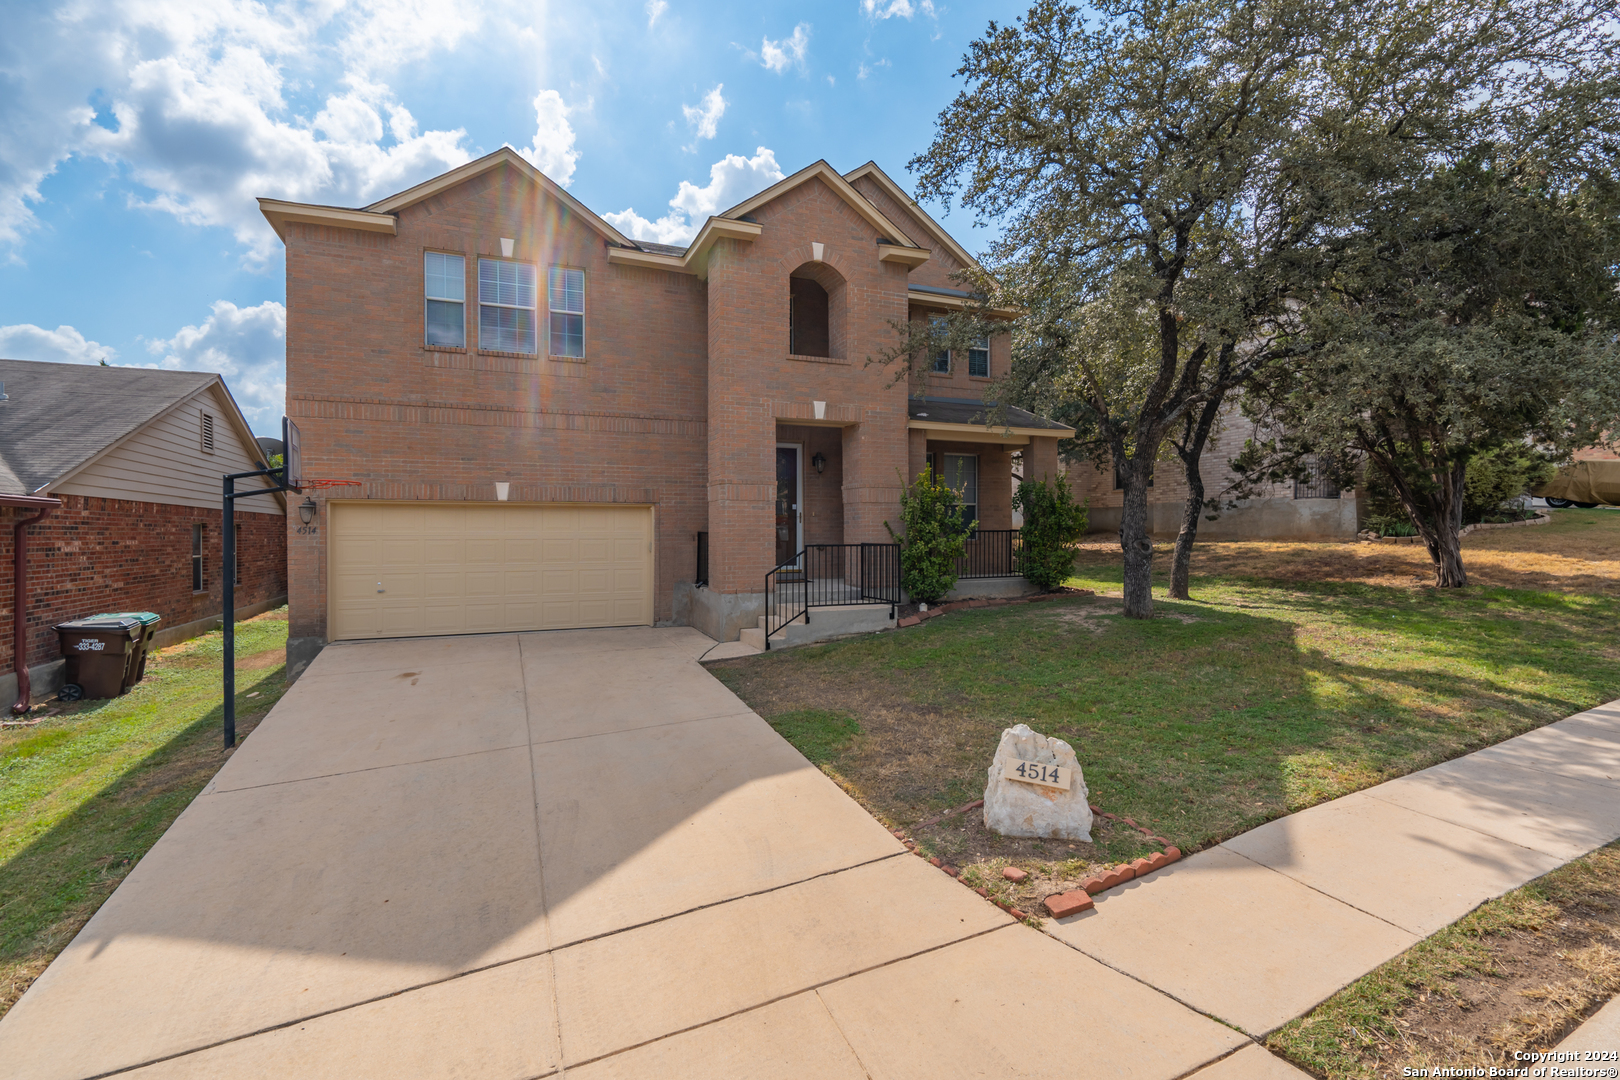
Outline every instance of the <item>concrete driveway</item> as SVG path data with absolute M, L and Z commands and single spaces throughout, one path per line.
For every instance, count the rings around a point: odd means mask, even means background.
M 1008 917 L 916 858 L 694 661 L 714 643 L 693 630 L 648 628 L 378 642 L 329 647 L 0 1025 L 0 1060 L 8 1077 L 536 1077 L 838 1077 L 1059 1076 L 1179 1077 L 1246 1044 L 1244 1036 Z

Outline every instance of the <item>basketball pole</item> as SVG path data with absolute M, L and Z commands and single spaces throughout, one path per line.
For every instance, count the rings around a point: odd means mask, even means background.
M 236 499 L 298 490 L 297 460 L 299 453 L 296 429 L 285 417 L 283 423 L 283 466 L 279 469 L 264 469 L 223 475 L 222 555 L 223 593 L 222 627 L 223 635 L 223 744 L 227 751 L 236 745 L 234 652 L 235 646 L 235 588 L 236 566 L 234 504 Z M 273 477 L 276 486 L 236 493 L 236 480 L 252 477 Z

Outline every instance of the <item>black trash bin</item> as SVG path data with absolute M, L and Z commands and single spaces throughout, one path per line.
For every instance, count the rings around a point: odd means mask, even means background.
M 129 673 L 137 658 L 144 631 L 141 620 L 133 618 L 93 618 L 66 622 L 53 627 L 59 634 L 62 652 L 66 662 L 63 685 L 58 695 L 61 700 L 76 700 L 80 698 L 109 698 L 122 695 L 127 690 Z
M 117 619 L 135 618 L 143 624 L 143 631 L 137 650 L 136 658 L 131 663 L 126 682 L 126 690 L 143 679 L 153 637 L 161 621 L 161 616 L 152 612 L 131 611 L 132 612 L 101 613 L 90 617 L 91 620 Z

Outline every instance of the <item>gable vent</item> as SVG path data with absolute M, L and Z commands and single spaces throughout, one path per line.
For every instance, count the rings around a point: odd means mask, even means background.
M 201 448 L 204 453 L 213 454 L 215 450 L 215 441 L 214 416 L 204 411 L 201 415 Z

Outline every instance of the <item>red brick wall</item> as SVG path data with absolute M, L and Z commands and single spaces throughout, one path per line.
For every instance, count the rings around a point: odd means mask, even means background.
M 63 495 L 63 506 L 28 530 L 28 663 L 37 664 L 60 656 L 57 636 L 50 628 L 57 623 L 110 610 L 139 610 L 160 613 L 163 629 L 219 614 L 222 610 L 221 547 L 221 511 L 173 505 Z M 279 515 L 242 512 L 237 515 L 237 541 L 242 583 L 236 589 L 236 605 L 246 607 L 287 593 L 285 518 Z M 37 512 L 30 509 L 0 508 L 0 608 L 6 613 L 0 631 L 0 654 L 13 666 L 13 525 Z M 192 525 L 204 524 L 205 591 L 192 593 Z
M 509 482 L 511 502 L 614 502 L 654 505 L 657 532 L 655 618 L 670 619 L 673 583 L 693 578 L 696 533 L 705 528 L 705 285 L 692 275 L 610 265 L 602 235 L 544 198 L 526 179 L 502 167 L 401 212 L 396 237 L 301 225 L 288 226 L 287 413 L 299 424 L 306 476 L 355 480 L 360 484 L 312 491 L 320 508 L 315 529 L 300 533 L 296 514 L 288 517 L 291 636 L 326 636 L 326 499 L 495 500 L 494 482 Z M 543 310 L 539 357 L 480 352 L 477 339 L 477 257 L 500 258 L 502 237 L 515 239 L 514 258 L 539 265 L 541 297 L 550 264 L 585 269 L 585 358 L 581 363 L 546 358 Z M 462 350 L 427 349 L 423 343 L 422 261 L 424 249 L 462 254 L 467 274 L 468 345 Z
M 509 167 L 497 168 L 400 212 L 397 237 L 299 224 L 287 226 L 288 414 L 300 424 L 306 476 L 358 481 L 354 486 L 316 490 L 317 528 L 301 531 L 296 516 L 288 521 L 292 637 L 326 637 L 325 498 L 493 501 L 495 481 L 511 483 L 509 500 L 645 503 L 656 508 L 655 620 L 672 618 L 673 585 L 693 576 L 696 531 L 710 532 L 710 587 L 719 592 L 757 592 L 773 561 L 774 448 L 779 426 L 813 418 L 812 401 L 825 401 L 829 427 L 811 428 L 805 457 L 820 449 L 831 462 L 825 475 L 807 482 L 808 536 L 824 542 L 886 541 L 908 459 L 904 386 L 887 370 L 863 362 L 895 340 L 890 321 L 908 317 L 906 268 L 881 261 L 873 227 L 820 180 L 811 180 L 752 212 L 765 230 L 756 241 L 720 240 L 711 251 L 707 278 L 610 264 L 603 237 Z M 514 258 L 540 267 L 559 265 L 584 269 L 586 278 L 585 359 L 576 363 L 546 357 L 543 321 L 539 357 L 483 352 L 477 342 L 477 257 L 501 257 L 501 238 L 515 240 Z M 423 345 L 422 258 L 426 249 L 465 257 L 468 342 L 461 350 Z M 833 359 L 788 357 L 789 277 L 798 270 L 829 286 Z M 949 383 L 954 396 L 977 396 L 986 384 L 963 374 Z M 995 375 L 1004 373 L 1008 344 L 1004 334 L 992 346 Z M 814 262 L 812 243 L 825 245 L 822 262 Z M 928 279 L 948 283 L 943 264 Z

